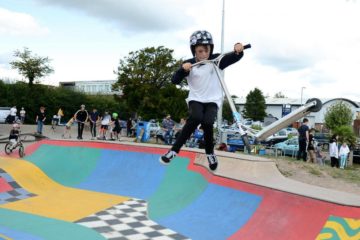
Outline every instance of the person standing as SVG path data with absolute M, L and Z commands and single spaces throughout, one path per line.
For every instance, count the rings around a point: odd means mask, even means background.
M 164 132 L 164 136 L 165 144 L 170 145 L 172 144 L 173 133 L 174 131 L 175 124 L 173 120 L 171 119 L 171 115 L 169 114 L 167 114 L 166 118 L 163 119 L 162 123 L 162 127 Z
M 92 112 L 88 115 L 91 115 L 89 116 L 90 124 L 90 129 L 92 137 L 91 140 L 96 139 L 97 135 L 96 126 L 97 128 L 97 123 L 100 119 L 99 113 L 96 108 L 93 108 Z
M 46 118 L 45 107 L 43 106 L 41 106 L 39 111 L 36 115 L 36 120 L 35 120 L 37 124 L 37 133 L 41 135 L 42 135 L 42 132 L 43 126 L 45 122 Z
M 307 148 L 309 141 L 309 129 L 308 125 L 309 121 L 306 117 L 305 119 L 304 117 L 302 125 L 298 128 L 298 131 L 299 135 L 298 140 L 299 148 L 297 156 L 297 160 L 300 160 L 301 157 L 305 163 L 307 160 Z
M 9 122 L 11 124 L 15 123 L 16 119 L 17 112 L 17 108 L 18 107 L 14 106 L 10 109 L 9 117 L 10 115 Z
M 309 139 L 308 146 L 307 151 L 308 149 L 309 157 L 308 162 L 312 163 L 316 163 L 315 145 L 314 135 L 315 131 L 315 130 L 313 127 L 311 130 L 310 128 L 309 135 Z
M 20 120 L 22 124 L 24 123 L 25 119 L 26 112 L 23 106 L 20 111 Z
M 331 161 L 331 167 L 335 167 L 339 168 L 339 150 L 337 141 L 338 139 L 338 135 L 334 134 L 331 139 L 330 142 L 329 149 L 329 153 Z
M 350 152 L 350 150 L 347 144 L 346 145 L 346 141 L 345 143 L 344 141 L 340 148 L 339 152 L 340 160 L 340 168 L 343 169 L 345 168 L 348 156 Z
M 78 122 L 78 134 L 77 139 L 81 140 L 83 139 L 82 136 L 85 124 L 85 123 L 88 119 L 88 113 L 86 109 L 84 104 L 83 103 L 80 107 L 80 109 L 75 113 L 74 117 L 77 122 Z
M 178 154 L 181 148 L 200 123 L 204 129 L 205 151 L 209 165 L 210 170 L 215 171 L 218 165 L 218 161 L 214 151 L 213 127 L 218 109 L 222 105 L 223 99 L 223 90 L 213 65 L 211 64 L 204 64 L 193 67 L 196 62 L 215 59 L 220 54 L 213 54 L 214 45 L 212 35 L 207 31 L 195 31 L 190 37 L 190 49 L 194 58 L 186 60 L 174 74 L 172 78 L 172 83 L 176 84 L 180 84 L 183 79 L 187 80 L 189 88 L 189 95 L 186 100 L 189 108 L 189 116 L 181 133 L 171 148 L 167 153 L 160 157 L 159 161 L 163 164 L 169 164 L 172 159 Z M 235 43 L 233 52 L 224 56 L 221 60 L 219 64 L 220 71 L 240 60 L 243 56 L 244 46 L 240 43 Z

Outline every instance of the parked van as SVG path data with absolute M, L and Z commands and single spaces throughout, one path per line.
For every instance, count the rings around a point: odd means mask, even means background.
M 6 119 L 10 113 L 10 109 L 12 108 L 9 107 L 0 107 L 0 123 L 5 123 L 6 121 Z

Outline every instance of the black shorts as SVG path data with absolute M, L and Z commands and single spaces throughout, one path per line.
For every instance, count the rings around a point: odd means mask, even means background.
M 113 128 L 112 132 L 120 133 L 121 132 L 121 128 L 120 127 L 116 127 L 114 128 Z
M 108 129 L 108 125 L 101 125 L 101 129 L 103 129 L 107 130 Z

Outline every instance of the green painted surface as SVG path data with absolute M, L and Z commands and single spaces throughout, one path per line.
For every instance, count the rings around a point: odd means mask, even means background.
M 38 216 L 19 212 L 0 208 L 0 225 L 21 232 L 31 234 L 35 236 L 40 237 L 46 240 L 78 240 L 82 239 L 91 240 L 104 240 L 105 238 L 94 230 L 90 229 L 74 223 L 48 218 Z
M 186 170 L 189 163 L 189 159 L 177 157 L 167 166 L 167 170 L 165 174 L 164 179 L 157 190 L 148 200 L 148 213 L 150 218 L 154 220 L 173 214 L 190 204 L 204 191 L 208 184 L 208 183 L 204 177 L 198 173 Z
M 60 146 L 56 146 L 43 144 L 31 155 L 24 158 L 35 164 L 51 178 L 55 181 L 67 186 L 75 186 L 83 181 L 87 177 L 88 177 L 93 170 L 96 166 L 98 160 L 101 153 L 101 149 L 91 148 L 76 147 Z

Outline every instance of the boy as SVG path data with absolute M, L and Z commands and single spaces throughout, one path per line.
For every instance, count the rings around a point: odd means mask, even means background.
M 19 128 L 20 128 L 19 124 L 15 123 L 14 122 L 12 130 L 10 132 L 9 137 L 9 141 L 11 144 L 11 148 L 13 149 L 15 148 L 18 141 L 19 136 L 20 132 Z
M 195 31 L 190 38 L 190 49 L 194 58 L 187 60 L 182 64 L 181 68 L 176 71 L 172 78 L 173 84 L 178 84 L 186 77 L 189 88 L 189 95 L 187 99 L 189 110 L 189 116 L 181 133 L 172 147 L 166 154 L 160 157 L 160 162 L 166 165 L 179 153 L 180 149 L 195 130 L 200 123 L 204 129 L 205 150 L 209 164 L 209 168 L 213 171 L 216 170 L 218 163 L 217 158 L 214 154 L 213 124 L 217 115 L 217 109 L 221 106 L 223 99 L 223 91 L 218 78 L 212 64 L 205 64 L 192 67 L 192 64 L 204 60 L 216 58 L 220 54 L 213 54 L 214 45 L 212 35 L 206 31 Z M 234 46 L 234 52 L 223 57 L 219 66 L 221 70 L 238 61 L 243 57 L 243 45 L 237 42 Z
M 121 133 L 121 128 L 117 113 L 113 113 L 112 115 L 111 124 L 114 124 L 114 126 L 110 134 L 111 141 L 112 140 L 120 140 L 119 135 L 120 131 Z

